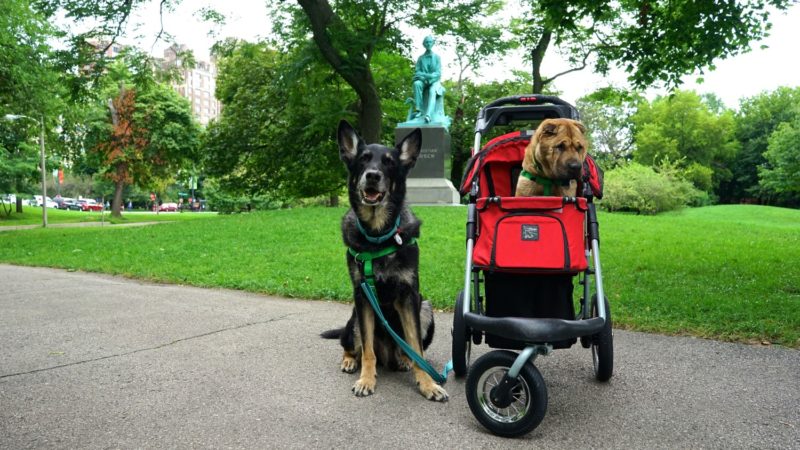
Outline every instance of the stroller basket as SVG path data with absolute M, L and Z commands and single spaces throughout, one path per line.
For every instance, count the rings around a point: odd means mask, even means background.
M 473 264 L 475 268 L 493 271 L 577 273 L 587 268 L 584 235 L 584 221 L 587 204 L 585 198 L 539 197 L 490 197 L 477 200 L 477 208 L 480 216 L 478 237 L 473 255 Z

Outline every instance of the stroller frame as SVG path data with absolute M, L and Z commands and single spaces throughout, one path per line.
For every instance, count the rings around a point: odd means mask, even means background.
M 578 111 L 568 103 L 556 97 L 532 94 L 506 97 L 490 102 L 478 113 L 471 163 L 461 187 L 463 195 L 468 188 L 468 209 L 466 227 L 466 255 L 463 290 L 457 295 L 453 326 L 453 366 L 457 376 L 468 374 L 466 392 L 470 408 L 478 420 L 493 433 L 509 437 L 520 436 L 533 430 L 543 419 L 547 403 L 547 392 L 541 375 L 533 364 L 538 355 L 550 355 L 556 342 L 560 348 L 571 346 L 579 337 L 583 348 L 591 347 L 596 380 L 606 381 L 612 376 L 613 352 L 610 311 L 604 291 L 599 248 L 599 225 L 593 200 L 594 194 L 588 179 L 584 179 L 579 198 L 563 197 L 562 201 L 565 208 L 572 205 L 584 212 L 583 248 L 587 262 L 586 268 L 578 271 L 555 271 L 577 277 L 583 288 L 579 311 L 573 319 L 538 317 L 489 317 L 483 314 L 483 300 L 481 296 L 481 272 L 492 269 L 474 266 L 473 260 L 479 228 L 480 167 L 472 167 L 481 149 L 481 139 L 492 127 L 517 122 L 530 122 L 550 118 L 579 119 Z M 488 334 L 520 342 L 519 353 L 497 350 L 485 354 L 469 367 L 471 343 L 479 344 L 485 333 L 490 347 L 499 348 L 488 341 Z M 499 206 L 504 198 L 482 198 L 483 206 L 495 201 Z M 596 295 L 592 295 L 592 277 Z M 520 406 L 514 402 L 525 399 Z M 471 170 L 475 171 L 470 183 Z M 585 204 L 585 210 L 578 207 Z

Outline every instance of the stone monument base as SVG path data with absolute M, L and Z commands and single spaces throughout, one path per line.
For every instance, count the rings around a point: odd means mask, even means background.
M 407 185 L 406 202 L 411 205 L 447 205 L 460 204 L 460 196 L 457 190 L 449 180 L 444 178 L 407 178 Z

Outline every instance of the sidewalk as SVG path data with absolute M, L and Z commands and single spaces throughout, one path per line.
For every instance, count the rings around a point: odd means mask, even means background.
M 66 223 L 62 223 L 48 224 L 47 228 L 60 228 L 83 227 L 105 226 L 110 227 L 127 227 L 144 226 L 165 223 L 171 223 L 171 221 L 150 221 L 148 222 L 139 222 L 119 224 L 113 224 L 109 222 L 88 222 Z M 35 225 L 4 226 L 0 226 L 0 232 L 7 231 L 42 228 L 41 224 Z
M 796 449 L 800 440 L 800 351 L 773 347 L 760 347 L 615 330 L 615 374 L 608 384 L 593 382 L 591 352 L 578 346 L 536 360 L 550 393 L 547 414 L 538 429 L 521 439 L 502 439 L 487 433 L 470 413 L 464 393 L 465 381 L 451 377 L 446 385 L 451 400 L 444 404 L 427 401 L 417 392 L 411 374 L 390 372 L 380 367 L 377 390 L 370 398 L 355 398 L 349 390 L 357 376 L 339 372 L 341 350 L 337 341 L 319 339 L 319 332 L 345 324 L 351 307 L 340 303 L 286 299 L 235 291 L 144 283 L 111 276 L 0 264 L 0 448 L 403 448 L 441 448 L 450 449 L 521 448 L 570 449 L 731 448 Z M 426 356 L 438 369 L 450 358 L 451 314 L 437 314 L 435 339 Z M 473 348 L 473 360 L 489 349 L 483 345 Z

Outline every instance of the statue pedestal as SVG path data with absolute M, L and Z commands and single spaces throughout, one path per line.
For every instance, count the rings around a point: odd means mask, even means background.
M 445 178 L 445 173 L 449 174 L 451 161 L 450 156 L 450 135 L 446 128 L 439 125 L 421 125 L 422 137 L 421 151 L 414 168 L 410 172 L 407 182 L 407 189 L 406 200 L 408 204 L 417 205 L 431 205 L 460 204 L 460 195 L 449 179 Z M 395 139 L 396 145 L 418 126 L 412 127 L 399 127 L 395 129 Z
M 408 204 L 415 205 L 456 205 L 460 204 L 460 195 L 453 185 L 450 180 L 442 178 L 409 178 L 407 181 L 407 187 L 406 200 Z

